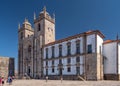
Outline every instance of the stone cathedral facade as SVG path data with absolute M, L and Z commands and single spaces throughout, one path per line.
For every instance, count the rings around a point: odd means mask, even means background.
M 94 80 L 113 79 L 120 80 L 120 65 L 119 67 L 120 62 L 119 57 L 120 59 L 120 40 L 112 40 L 104 41 L 104 36 L 99 30 L 89 31 L 78 34 L 62 39 L 56 41 L 55 38 L 55 18 L 50 16 L 45 7 L 44 8 L 42 12 L 40 12 L 39 17 L 36 18 L 36 15 L 34 15 L 34 28 L 32 28 L 32 26 L 26 18 L 24 22 L 21 27 L 19 24 L 18 33 L 18 61 L 18 73 L 20 78 L 24 77 L 26 75 L 32 78 L 45 78 L 47 75 L 49 79 L 60 79 L 61 76 L 64 79 L 70 79 L 74 80 L 79 79 Z
M 19 76 L 22 77 L 26 74 L 30 76 L 35 78 L 36 77 L 41 77 L 43 72 L 42 67 L 43 63 L 42 65 L 42 55 L 43 55 L 42 51 L 43 45 L 47 44 L 51 42 L 55 41 L 55 19 L 50 16 L 46 11 L 46 8 L 44 8 L 42 12 L 41 11 L 38 18 L 37 19 L 34 14 L 34 18 L 34 30 L 28 20 L 26 18 L 22 26 L 19 26 L 18 36 L 19 45 L 18 49 L 19 55 L 18 54 L 19 60 L 19 68 L 18 66 L 19 70 L 18 70 L 19 72 Z M 49 32 L 48 30 L 49 28 Z

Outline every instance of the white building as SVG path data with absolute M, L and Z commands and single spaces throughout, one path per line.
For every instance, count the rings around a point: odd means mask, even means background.
M 103 49 L 104 63 L 104 78 L 107 79 L 119 80 L 120 78 L 120 40 L 108 40 L 104 42 L 103 45 Z
M 77 79 L 79 74 L 82 77 L 87 79 L 88 80 L 98 80 L 103 79 L 103 72 L 102 55 L 102 47 L 104 35 L 99 31 L 97 30 L 93 31 L 90 31 L 79 34 L 73 36 L 53 42 L 49 43 L 45 45 L 44 44 L 44 49 L 43 64 L 44 74 L 45 76 L 49 76 L 49 78 L 54 79 L 58 77 L 58 76 L 62 76 L 65 79 Z

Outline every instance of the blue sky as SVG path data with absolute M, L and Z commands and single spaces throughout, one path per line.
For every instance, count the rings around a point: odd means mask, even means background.
M 57 40 L 69 36 L 80 33 L 90 30 L 94 30 L 98 29 L 99 30 L 106 36 L 105 40 L 108 39 L 115 39 L 117 33 L 120 37 L 120 0 L 0 0 L 0 56 L 5 56 L 14 57 L 16 58 L 16 62 L 17 64 L 17 59 L 18 51 L 17 47 L 18 47 L 18 24 L 19 22 L 22 24 L 25 18 L 29 18 L 28 19 L 33 26 L 33 13 L 35 12 L 38 17 L 39 14 L 45 5 L 47 9 L 47 10 L 51 16 L 54 12 L 56 16 L 56 38 Z M 16 63 L 16 67 L 17 69 L 17 65 Z

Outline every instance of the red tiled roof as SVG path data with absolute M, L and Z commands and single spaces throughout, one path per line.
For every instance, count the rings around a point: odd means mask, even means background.
M 106 44 L 114 42 L 120 42 L 120 40 L 107 40 L 102 43 L 105 44 Z
M 71 36 L 70 36 L 66 38 L 62 39 L 49 43 L 43 46 L 47 46 L 52 45 L 58 43 L 59 43 L 73 39 L 79 37 L 87 35 L 96 34 L 100 35 L 103 39 L 105 37 L 99 30 L 95 30 L 93 31 L 89 31 L 78 34 Z

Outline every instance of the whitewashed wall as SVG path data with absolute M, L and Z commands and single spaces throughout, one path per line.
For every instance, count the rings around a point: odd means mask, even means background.
M 50 47 L 55 46 L 55 58 L 57 58 L 59 57 L 59 45 L 62 45 L 62 56 L 67 56 L 67 43 L 70 42 L 71 42 L 71 54 L 74 55 L 76 54 L 76 41 L 79 40 L 80 40 L 80 52 L 83 53 L 83 37 L 79 37 L 71 40 L 65 41 L 64 42 L 53 45 L 52 45 L 45 47 L 44 48 L 44 60 L 46 57 L 46 48 L 48 48 L 48 58 L 51 58 L 52 52 L 51 50 L 53 49 Z M 62 59 L 63 69 L 64 67 L 63 74 L 64 75 L 76 75 L 76 57 L 71 57 L 71 72 L 68 72 L 67 69 L 67 58 Z M 52 64 L 52 61 L 49 61 L 48 64 L 49 67 L 48 72 L 49 70 L 48 74 L 51 75 L 57 75 L 58 73 L 58 69 L 57 71 L 58 67 L 59 61 L 60 60 L 56 59 L 54 63 L 56 64 L 54 64 L 55 68 L 54 73 L 52 73 L 52 66 L 51 68 Z M 93 35 L 88 35 L 87 38 L 87 44 L 86 46 L 90 44 L 92 45 L 92 52 L 95 53 L 95 42 L 96 44 L 95 39 L 95 34 L 91 34 Z M 83 68 L 84 70 L 83 63 L 84 65 L 83 57 L 84 56 L 80 56 L 80 74 L 83 74 Z M 100 40 L 100 44 L 98 44 L 98 46 L 102 44 L 103 40 L 101 43 L 101 37 L 100 39 L 98 35 L 98 40 Z M 44 71 L 44 75 L 46 75 L 46 71 Z M 44 61 L 44 68 L 46 64 Z
M 88 35 L 87 38 L 87 43 L 86 47 L 89 47 L 87 46 L 91 44 L 92 46 L 92 53 L 95 53 L 95 34 L 91 34 L 93 35 Z
M 120 74 L 120 43 L 118 43 L 118 74 Z
M 102 48 L 103 40 L 98 34 L 97 36 L 97 53 L 100 53 L 100 45 L 101 47 L 101 54 L 102 52 Z
M 64 67 L 63 74 L 64 75 L 76 75 L 76 57 L 71 57 L 71 72 L 68 72 L 67 69 L 67 58 L 62 59 L 63 69 Z M 52 61 L 50 61 L 52 60 L 48 61 L 48 72 L 49 70 L 48 74 L 51 75 L 58 75 L 59 74 L 58 67 L 59 61 L 60 60 L 56 59 L 54 65 L 55 66 L 54 69 L 54 74 L 52 71 Z M 80 56 L 80 63 L 79 61 L 80 65 L 80 74 L 83 74 L 83 67 L 84 69 L 83 65 L 84 63 L 83 56 Z M 45 65 L 46 67 L 46 62 L 45 60 L 43 64 L 44 64 L 43 68 L 44 66 L 44 75 L 46 75 L 46 70 Z
M 59 55 L 59 45 L 62 45 L 62 56 L 66 56 L 67 54 L 67 43 L 70 42 L 71 42 L 71 53 L 72 55 L 76 54 L 76 41 L 79 40 L 80 40 L 80 52 L 83 53 L 83 40 L 82 37 L 78 38 L 67 41 L 57 44 L 45 47 L 44 48 L 44 60 L 46 57 L 46 48 L 48 48 L 48 58 L 51 58 L 52 54 L 52 48 L 50 47 L 55 46 L 55 57 L 58 57 Z
M 117 68 L 116 63 L 116 44 L 118 43 L 115 42 L 111 42 L 113 43 L 105 44 L 103 46 L 103 56 L 105 57 L 104 62 L 104 74 L 116 74 L 116 66 Z

